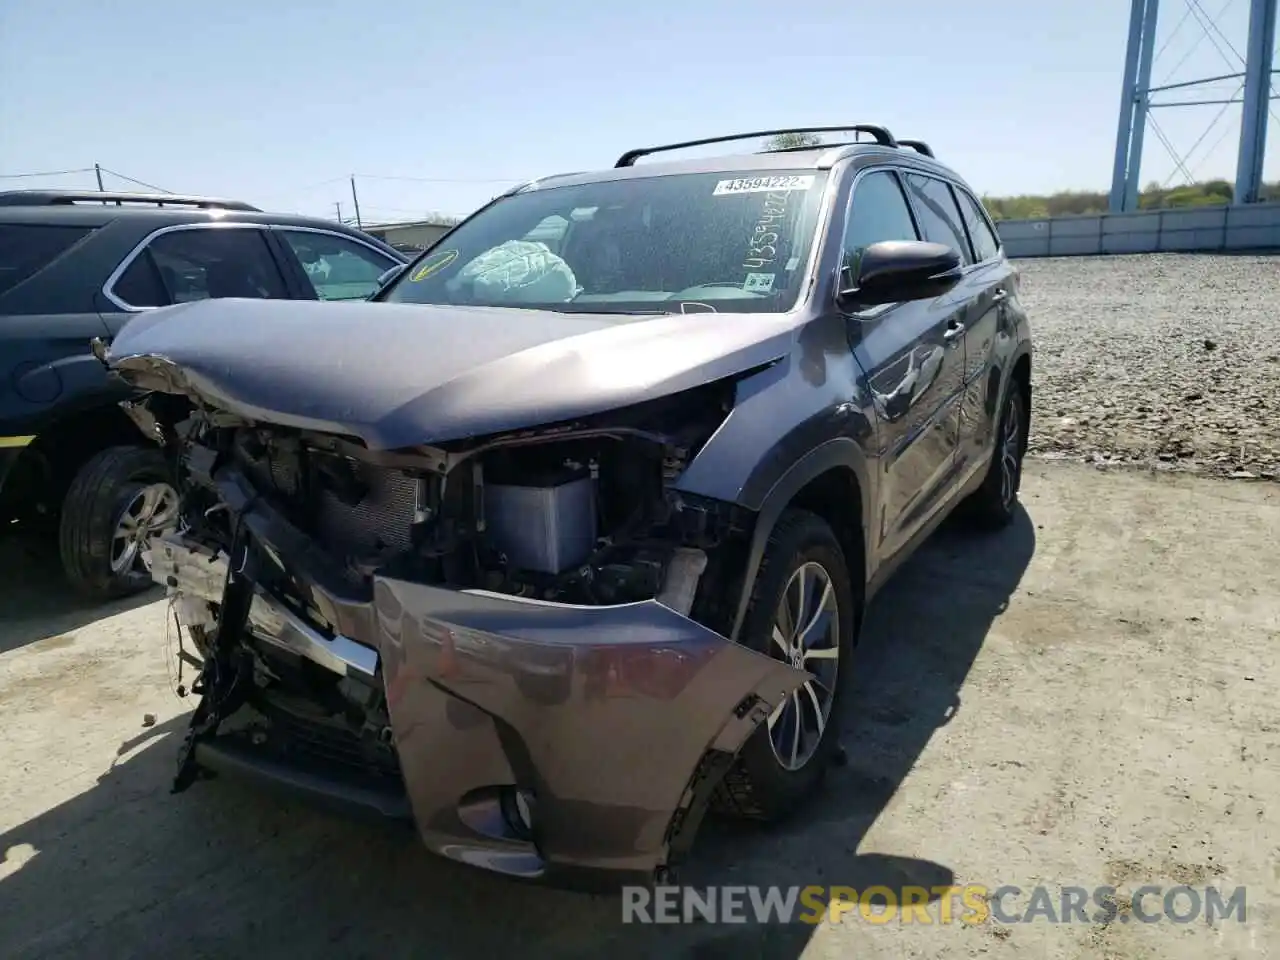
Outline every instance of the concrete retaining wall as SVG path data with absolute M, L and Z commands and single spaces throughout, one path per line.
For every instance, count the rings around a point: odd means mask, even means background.
M 1280 202 L 1237 206 L 1161 210 L 1119 214 L 1072 216 L 1031 220 L 1004 220 L 995 224 L 1009 257 L 1033 257 L 1135 253 L 1280 249 Z

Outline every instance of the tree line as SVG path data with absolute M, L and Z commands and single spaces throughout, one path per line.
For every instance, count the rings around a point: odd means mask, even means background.
M 1071 215 L 1088 215 L 1108 212 L 1109 192 L 1077 190 L 1043 194 L 1028 194 L 1004 197 L 985 195 L 981 199 L 994 220 L 1017 219 L 1038 219 Z M 1165 187 L 1153 181 L 1139 192 L 1139 209 L 1149 210 L 1212 206 L 1231 204 L 1234 186 L 1227 180 L 1215 179 L 1172 187 Z M 766 150 L 792 150 L 821 145 L 823 139 L 815 134 L 802 132 L 777 135 L 766 140 L 764 146 Z M 1263 184 L 1261 195 L 1262 200 L 1280 201 L 1280 181 Z
M 1108 193 L 1101 191 L 1060 191 L 1052 194 L 1003 197 L 984 195 L 982 200 L 993 219 L 1034 219 L 1079 214 L 1084 215 L 1104 213 L 1108 210 Z M 1139 192 L 1139 209 L 1150 210 L 1211 206 L 1231 204 L 1234 186 L 1226 180 L 1217 179 L 1172 187 L 1163 187 L 1155 181 Z M 1262 198 L 1280 202 L 1280 181 L 1263 185 Z

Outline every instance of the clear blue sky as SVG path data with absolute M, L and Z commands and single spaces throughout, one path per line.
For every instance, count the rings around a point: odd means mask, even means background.
M 997 194 L 1108 186 L 1129 4 L 1123 0 L 982 0 L 961 4 L 929 0 L 772 0 L 542 1 L 386 2 L 366 5 L 328 0 L 117 1 L 0 0 L 0 175 L 102 166 L 170 190 L 240 197 L 268 207 L 332 215 L 336 201 L 351 215 L 350 189 L 338 179 L 356 173 L 364 220 L 405 218 L 431 210 L 465 214 L 515 179 L 609 164 L 626 147 L 771 126 L 879 120 L 901 135 L 925 138 L 982 192 Z M 1187 13 L 1187 0 L 1163 0 L 1155 82 L 1232 73 L 1231 49 L 1244 50 L 1246 0 L 1197 0 L 1222 31 L 1210 39 Z M 1232 176 L 1239 107 L 1230 109 L 1192 156 L 1196 176 Z M 1191 148 L 1219 107 L 1157 113 L 1180 153 Z M 1142 181 L 1169 178 L 1174 166 L 1156 137 L 1148 133 Z M 0 186 L 92 186 L 91 173 L 0 182 Z M 1280 176 L 1280 123 L 1272 121 L 1268 178 Z

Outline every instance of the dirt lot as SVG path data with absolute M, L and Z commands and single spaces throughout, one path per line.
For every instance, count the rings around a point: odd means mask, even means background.
M 1223 476 L 1280 478 L 1280 255 L 1165 254 L 1021 260 L 1024 298 L 1032 319 L 1037 354 L 1032 450 L 1047 456 L 1094 461 L 1150 464 L 1161 469 Z
M 0 952 L 5 958 L 187 956 L 218 957 L 479 957 L 523 949 L 533 956 L 1174 958 L 1261 957 L 1280 950 L 1280 817 L 1280 721 L 1274 705 L 1280 684 L 1280 488 L 1040 463 L 1028 469 L 1024 516 L 1011 531 L 983 540 L 945 529 L 879 598 L 861 650 L 856 705 L 846 737 L 851 760 L 802 819 L 770 834 L 710 825 L 699 842 L 687 882 L 783 884 L 1000 884 L 1135 888 L 1144 884 L 1247 887 L 1247 920 L 1185 923 L 1108 923 L 873 926 L 851 915 L 840 926 L 622 926 L 618 901 L 522 887 L 437 861 L 387 833 L 334 820 L 222 783 L 199 784 L 181 798 L 166 793 L 187 704 L 173 696 L 165 652 L 165 607 L 153 599 L 104 611 L 76 609 L 38 570 L 6 553 L 0 599 L 1 794 Z

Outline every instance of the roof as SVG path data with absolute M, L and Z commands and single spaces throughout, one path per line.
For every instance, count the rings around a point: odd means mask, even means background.
M 193 206 L 183 207 L 167 207 L 89 203 L 30 205 L 4 201 L 5 194 L 0 192 L 0 221 L 8 223 L 53 223 L 91 227 L 98 227 L 124 219 L 141 220 L 161 226 L 223 221 L 283 226 L 309 227 L 356 235 L 373 242 L 378 242 L 363 232 L 331 220 L 288 213 L 275 213 L 252 209 L 207 209 Z

